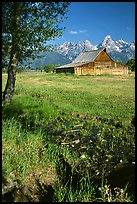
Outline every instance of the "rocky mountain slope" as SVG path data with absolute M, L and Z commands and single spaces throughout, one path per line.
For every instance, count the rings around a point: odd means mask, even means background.
M 83 41 L 85 42 L 76 42 L 78 43 L 70 42 L 65 42 L 57 48 L 59 49 L 56 51 L 64 56 L 65 56 L 71 60 L 75 59 L 77 57 L 80 52 L 85 51 L 95 50 L 100 48 L 102 47 L 106 47 L 108 53 L 109 53 L 113 60 L 125 62 L 132 58 L 135 58 L 135 44 L 134 42 L 128 43 L 122 40 L 122 39 L 114 41 L 112 39 L 110 35 L 107 35 L 101 43 L 97 45 L 92 45 L 90 41 L 88 40 Z
M 39 68 L 44 66 L 48 64 L 64 65 L 69 63 L 77 57 L 81 52 L 86 51 L 95 50 L 104 47 L 106 47 L 107 51 L 111 57 L 114 61 L 126 62 L 130 59 L 135 58 L 135 42 L 128 43 L 121 39 L 116 41 L 112 40 L 111 36 L 109 35 L 107 35 L 101 43 L 97 45 L 93 45 L 89 40 L 84 40 L 86 41 L 82 42 L 81 41 L 76 43 L 72 42 L 65 42 L 57 48 L 56 52 L 45 52 L 43 55 L 45 56 L 41 58 L 37 58 L 34 60 L 27 60 L 27 63 L 24 63 L 25 66 L 28 66 L 28 62 L 32 62 L 29 66 L 32 68 Z

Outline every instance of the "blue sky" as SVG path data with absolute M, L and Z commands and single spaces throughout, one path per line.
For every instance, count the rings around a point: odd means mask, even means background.
M 61 44 L 65 42 L 66 41 L 76 42 L 81 41 L 90 40 L 93 45 L 99 44 L 105 37 L 107 35 L 111 35 L 112 39 L 115 40 L 123 39 L 124 41 L 129 42 L 135 41 L 135 2 L 72 2 L 68 8 L 69 10 L 67 14 L 68 18 L 68 19 L 64 21 L 62 25 L 66 27 L 65 31 L 63 32 L 63 36 L 58 39 L 54 40 L 54 43 L 58 43 Z

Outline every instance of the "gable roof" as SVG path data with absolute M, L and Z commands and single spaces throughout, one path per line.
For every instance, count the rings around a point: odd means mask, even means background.
M 106 48 L 102 48 L 102 49 L 95 50 L 83 52 L 78 55 L 76 59 L 72 61 L 72 63 L 64 65 L 57 67 L 58 68 L 66 68 L 80 66 L 87 63 L 92 62 L 93 62 L 100 53 L 100 52 L 105 51 L 106 51 Z

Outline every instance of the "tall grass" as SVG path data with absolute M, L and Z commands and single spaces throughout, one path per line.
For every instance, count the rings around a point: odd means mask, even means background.
M 131 201 L 132 199 L 125 191 L 117 190 L 117 195 L 114 197 L 110 191 L 109 186 L 104 183 L 102 184 L 100 198 L 96 196 L 97 186 L 90 182 L 89 175 L 81 179 L 80 184 L 80 189 L 73 190 L 72 186 L 63 188 L 58 180 L 58 176 L 56 170 L 59 160 L 61 153 L 72 166 L 79 160 L 79 156 L 81 152 L 73 150 L 73 144 L 71 151 L 68 145 L 62 145 L 62 143 L 71 143 L 68 138 L 71 137 L 76 140 L 81 137 L 89 136 L 89 132 L 94 126 L 98 128 L 97 136 L 99 139 L 95 149 L 97 150 L 94 156 L 95 166 L 99 158 L 99 151 L 102 155 L 102 148 L 109 146 L 106 151 L 106 155 L 109 161 L 113 156 L 112 148 L 114 150 L 120 141 L 121 147 L 127 147 L 122 151 L 129 152 L 130 143 L 133 145 L 131 152 L 134 152 L 133 130 L 130 126 L 134 113 L 134 76 L 77 76 L 60 74 L 30 73 L 22 73 L 17 75 L 15 94 L 10 105 L 4 104 L 2 112 L 3 119 L 2 120 L 2 168 L 3 178 L 8 180 L 11 175 L 13 180 L 19 180 L 25 187 L 25 191 L 28 195 L 32 194 L 30 200 L 33 201 L 40 201 L 36 192 L 36 179 L 40 179 L 41 184 L 52 185 L 55 191 L 51 201 L 62 202 L 69 202 L 116 201 Z M 2 89 L 4 89 L 7 75 L 3 75 Z M 114 121 L 119 121 L 120 127 L 115 129 Z M 107 133 L 110 138 L 110 142 L 105 138 Z M 122 152 L 122 159 L 126 155 Z M 95 121 L 97 117 L 102 119 Z M 28 188 L 32 189 L 30 194 Z M 117 159 L 121 158 L 117 154 Z M 107 120 L 112 122 L 106 122 Z

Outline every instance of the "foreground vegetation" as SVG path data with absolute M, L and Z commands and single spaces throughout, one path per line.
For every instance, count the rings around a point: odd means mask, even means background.
M 50 201 L 61 202 L 74 201 L 89 202 L 93 201 L 100 202 L 113 201 L 126 202 L 134 200 L 134 168 L 135 154 L 134 121 L 134 75 L 118 76 L 112 76 L 108 75 L 100 76 L 80 76 L 59 74 L 31 73 L 17 74 L 16 90 L 11 104 L 3 104 L 3 117 L 2 121 L 3 141 L 3 150 L 2 154 L 3 158 L 3 169 L 2 173 L 3 179 L 3 199 L 10 201 Z M 7 75 L 3 75 L 3 90 L 5 85 Z

